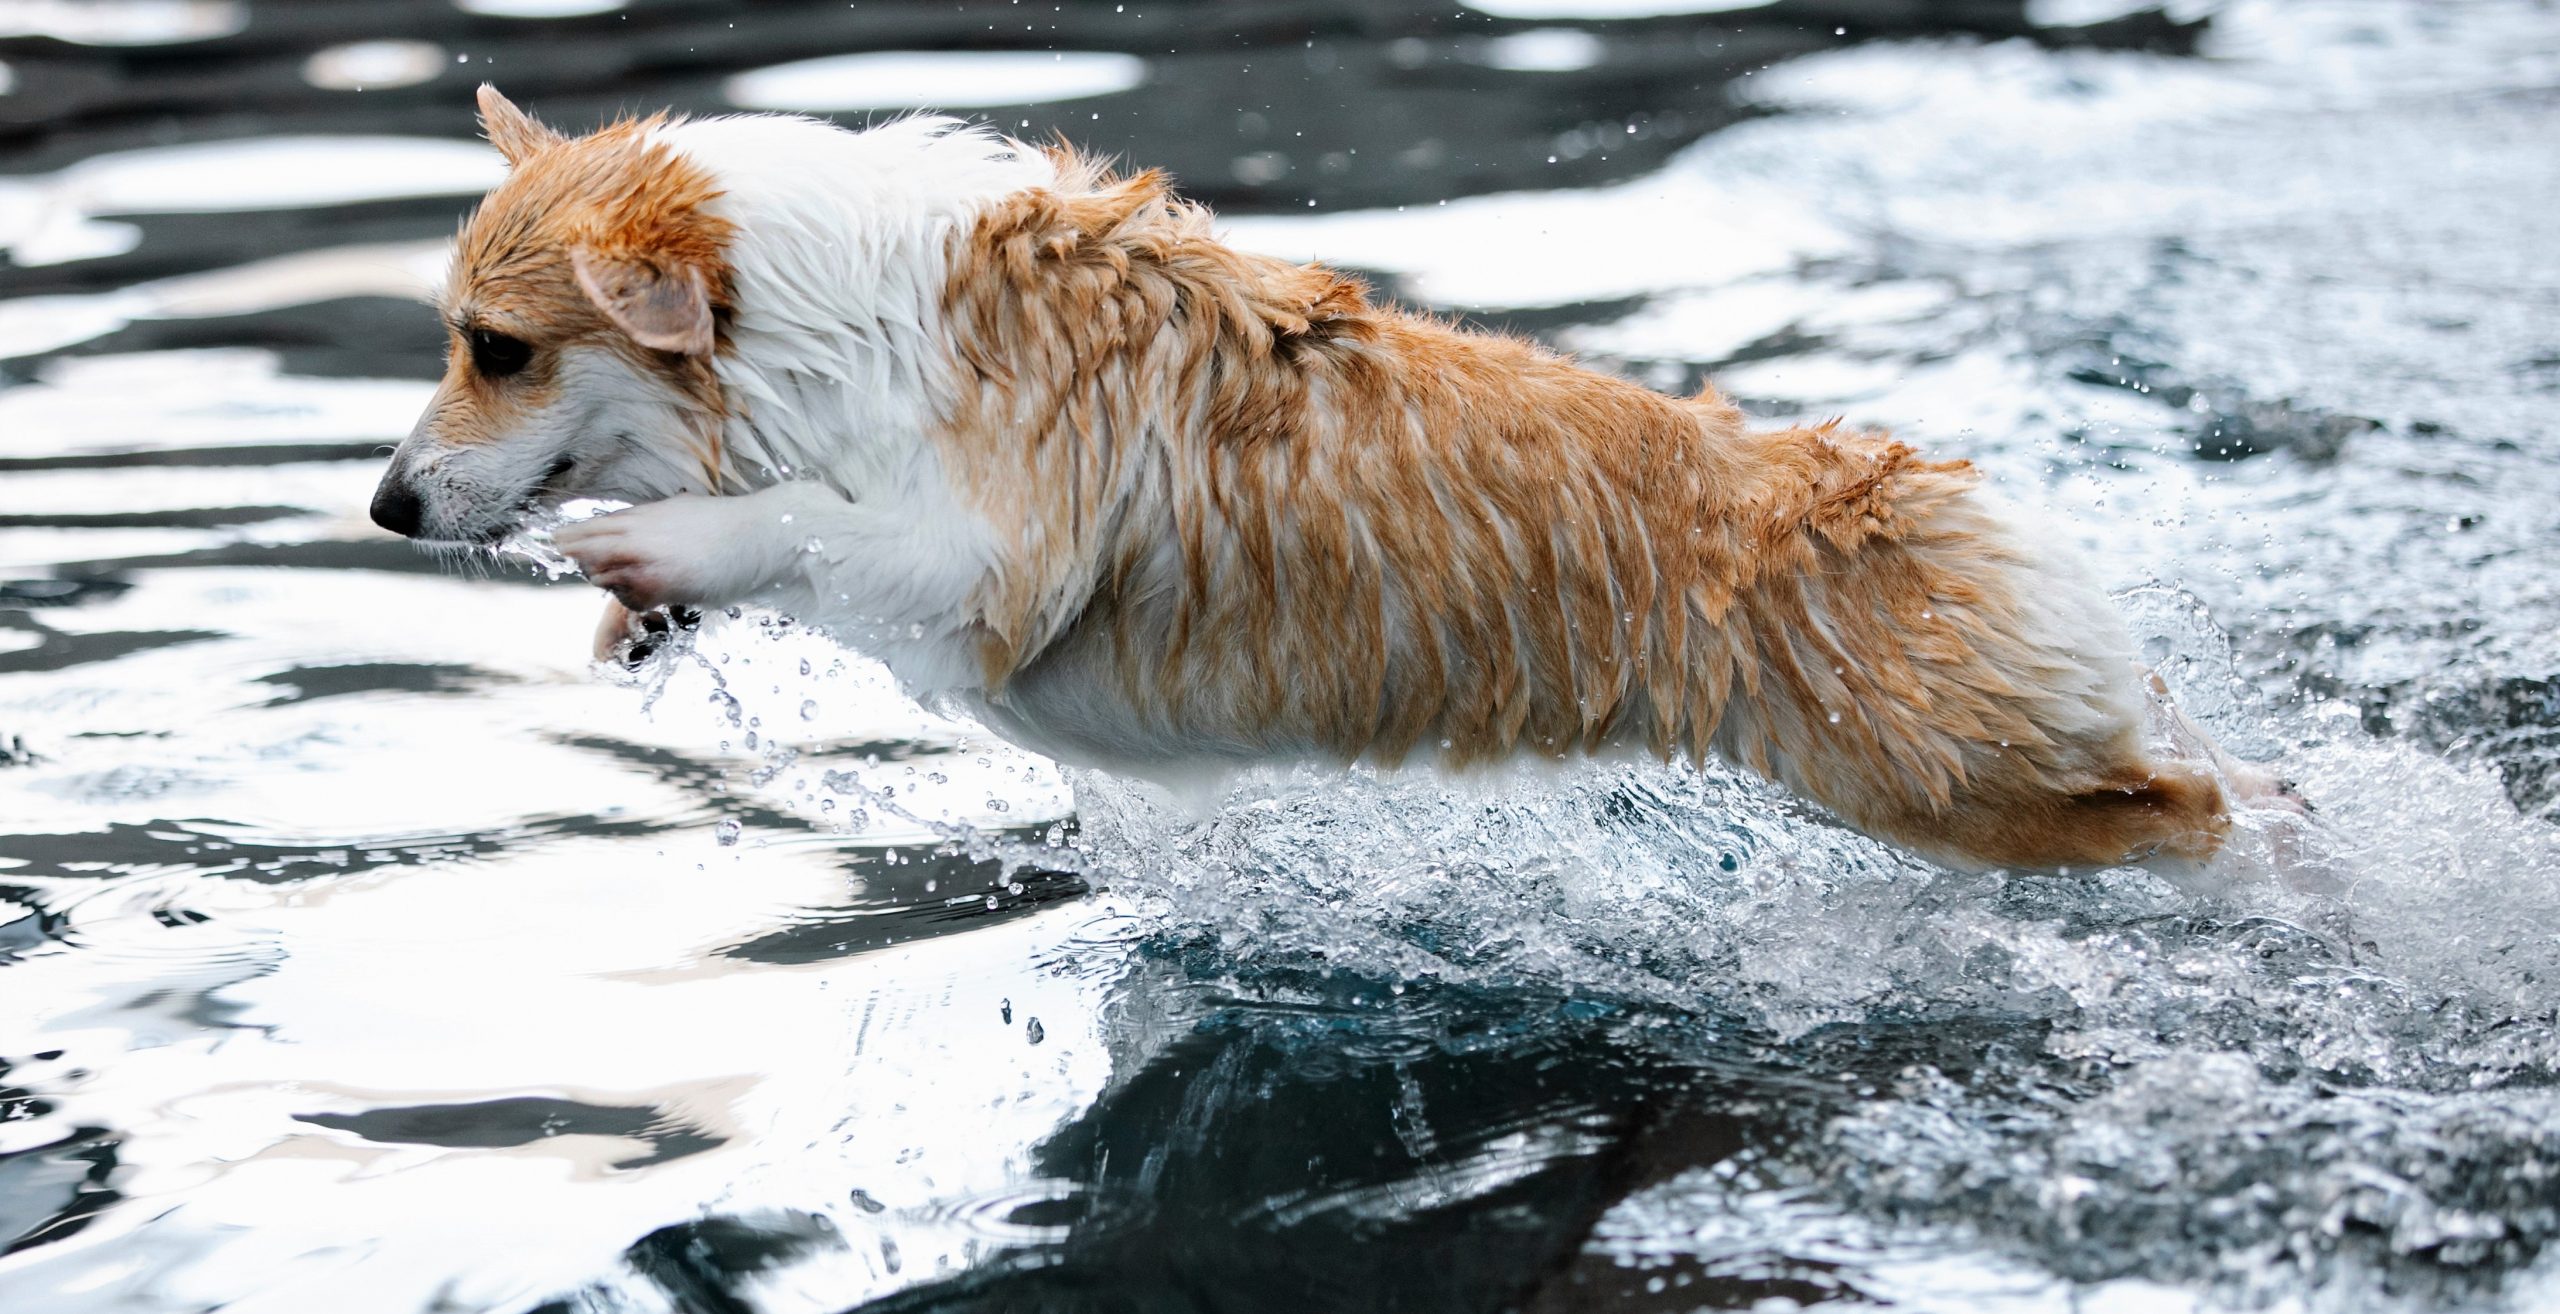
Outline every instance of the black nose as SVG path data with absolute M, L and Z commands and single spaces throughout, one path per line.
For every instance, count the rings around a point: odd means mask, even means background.
M 385 529 L 405 537 L 416 537 L 422 527 L 423 505 L 414 489 L 394 476 L 387 476 L 378 488 L 370 508 L 371 517 L 375 523 Z

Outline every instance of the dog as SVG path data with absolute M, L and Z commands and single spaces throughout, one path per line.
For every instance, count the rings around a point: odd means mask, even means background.
M 1986 496 L 1971 466 L 1834 424 L 1754 432 L 1712 389 L 1682 400 L 1582 367 L 1544 348 L 1381 305 L 1351 276 L 1234 250 L 1156 171 L 1121 175 L 1064 145 L 1038 149 L 950 119 L 913 116 L 858 132 L 799 117 L 636 118 L 565 137 L 482 86 L 481 124 L 511 169 L 463 226 L 441 308 L 452 338 L 447 373 L 371 503 L 379 525 L 423 541 L 491 545 L 540 505 L 587 497 L 633 505 L 557 531 L 556 545 L 612 596 L 600 640 L 617 642 L 641 612 L 749 604 L 786 612 L 883 661 L 906 686 L 1043 755 L 1160 780 L 1277 761 L 1470 766 L 1526 757 L 1719 755 L 1784 783 L 1858 829 L 1958 869 L 2195 868 L 2226 843 L 2235 804 L 2273 791 L 2167 705 L 2106 597 L 2074 558 Z

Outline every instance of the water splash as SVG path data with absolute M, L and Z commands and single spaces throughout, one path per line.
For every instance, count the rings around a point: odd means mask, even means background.
M 1767 1181 L 1876 1225 L 1974 1237 L 2073 1281 L 2147 1277 L 2193 1281 L 2236 1301 L 2385 1287 L 2436 1296 L 2488 1288 L 2560 1236 L 2560 1106 L 2545 1089 L 2560 1072 L 2560 835 L 2519 816 L 2490 774 L 2363 735 L 2350 708 L 2265 708 L 2233 674 L 2228 642 L 2194 599 L 2164 588 L 2126 598 L 2137 636 L 2201 721 L 2301 780 L 2341 885 L 2308 892 L 2259 877 L 2196 896 L 2136 868 L 2071 878 L 1948 875 L 1840 827 L 1766 784 L 1722 767 L 1537 770 L 1461 782 L 1373 773 L 1268 772 L 1246 777 L 1206 819 L 1144 785 L 1077 773 L 1083 851 L 1148 917 L 1160 949 L 1231 991 L 1315 975 L 1542 991 L 1674 1022 L 1636 1038 L 1696 1063 L 1719 1062 L 1743 1036 L 1773 1061 L 1819 1075 L 1840 1058 L 1827 1036 L 1949 1027 L 1989 1040 L 1867 1076 L 1874 1098 L 1805 1124 L 1801 1145 L 1762 1166 Z
M 552 506 L 541 507 L 528 514 L 518 528 L 494 548 L 496 556 L 527 562 L 551 580 L 579 577 L 583 574 L 577 564 L 558 549 L 553 539 L 559 529 L 628 508 L 630 503 L 605 499 L 571 499 Z

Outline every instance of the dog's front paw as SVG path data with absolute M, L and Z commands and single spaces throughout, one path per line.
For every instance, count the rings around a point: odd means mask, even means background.
M 594 659 L 611 663 L 627 671 L 637 671 L 669 641 L 701 626 L 701 613 L 693 608 L 681 607 L 638 613 L 631 612 L 617 600 L 608 600 L 594 639 Z
M 764 582 L 764 545 L 741 531 L 735 500 L 684 495 L 633 507 L 557 530 L 553 542 L 581 569 L 588 581 L 606 590 L 634 614 L 670 606 L 716 607 L 738 601 Z

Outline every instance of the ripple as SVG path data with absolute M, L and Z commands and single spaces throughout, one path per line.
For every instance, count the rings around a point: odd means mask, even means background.
M 918 1221 L 956 1225 L 969 1234 L 1000 1245 L 1027 1246 L 1064 1242 L 1081 1226 L 1109 1226 L 1116 1214 L 1103 1197 L 1085 1184 L 1073 1180 L 1033 1178 L 991 1192 L 938 1200 L 913 1212 Z

